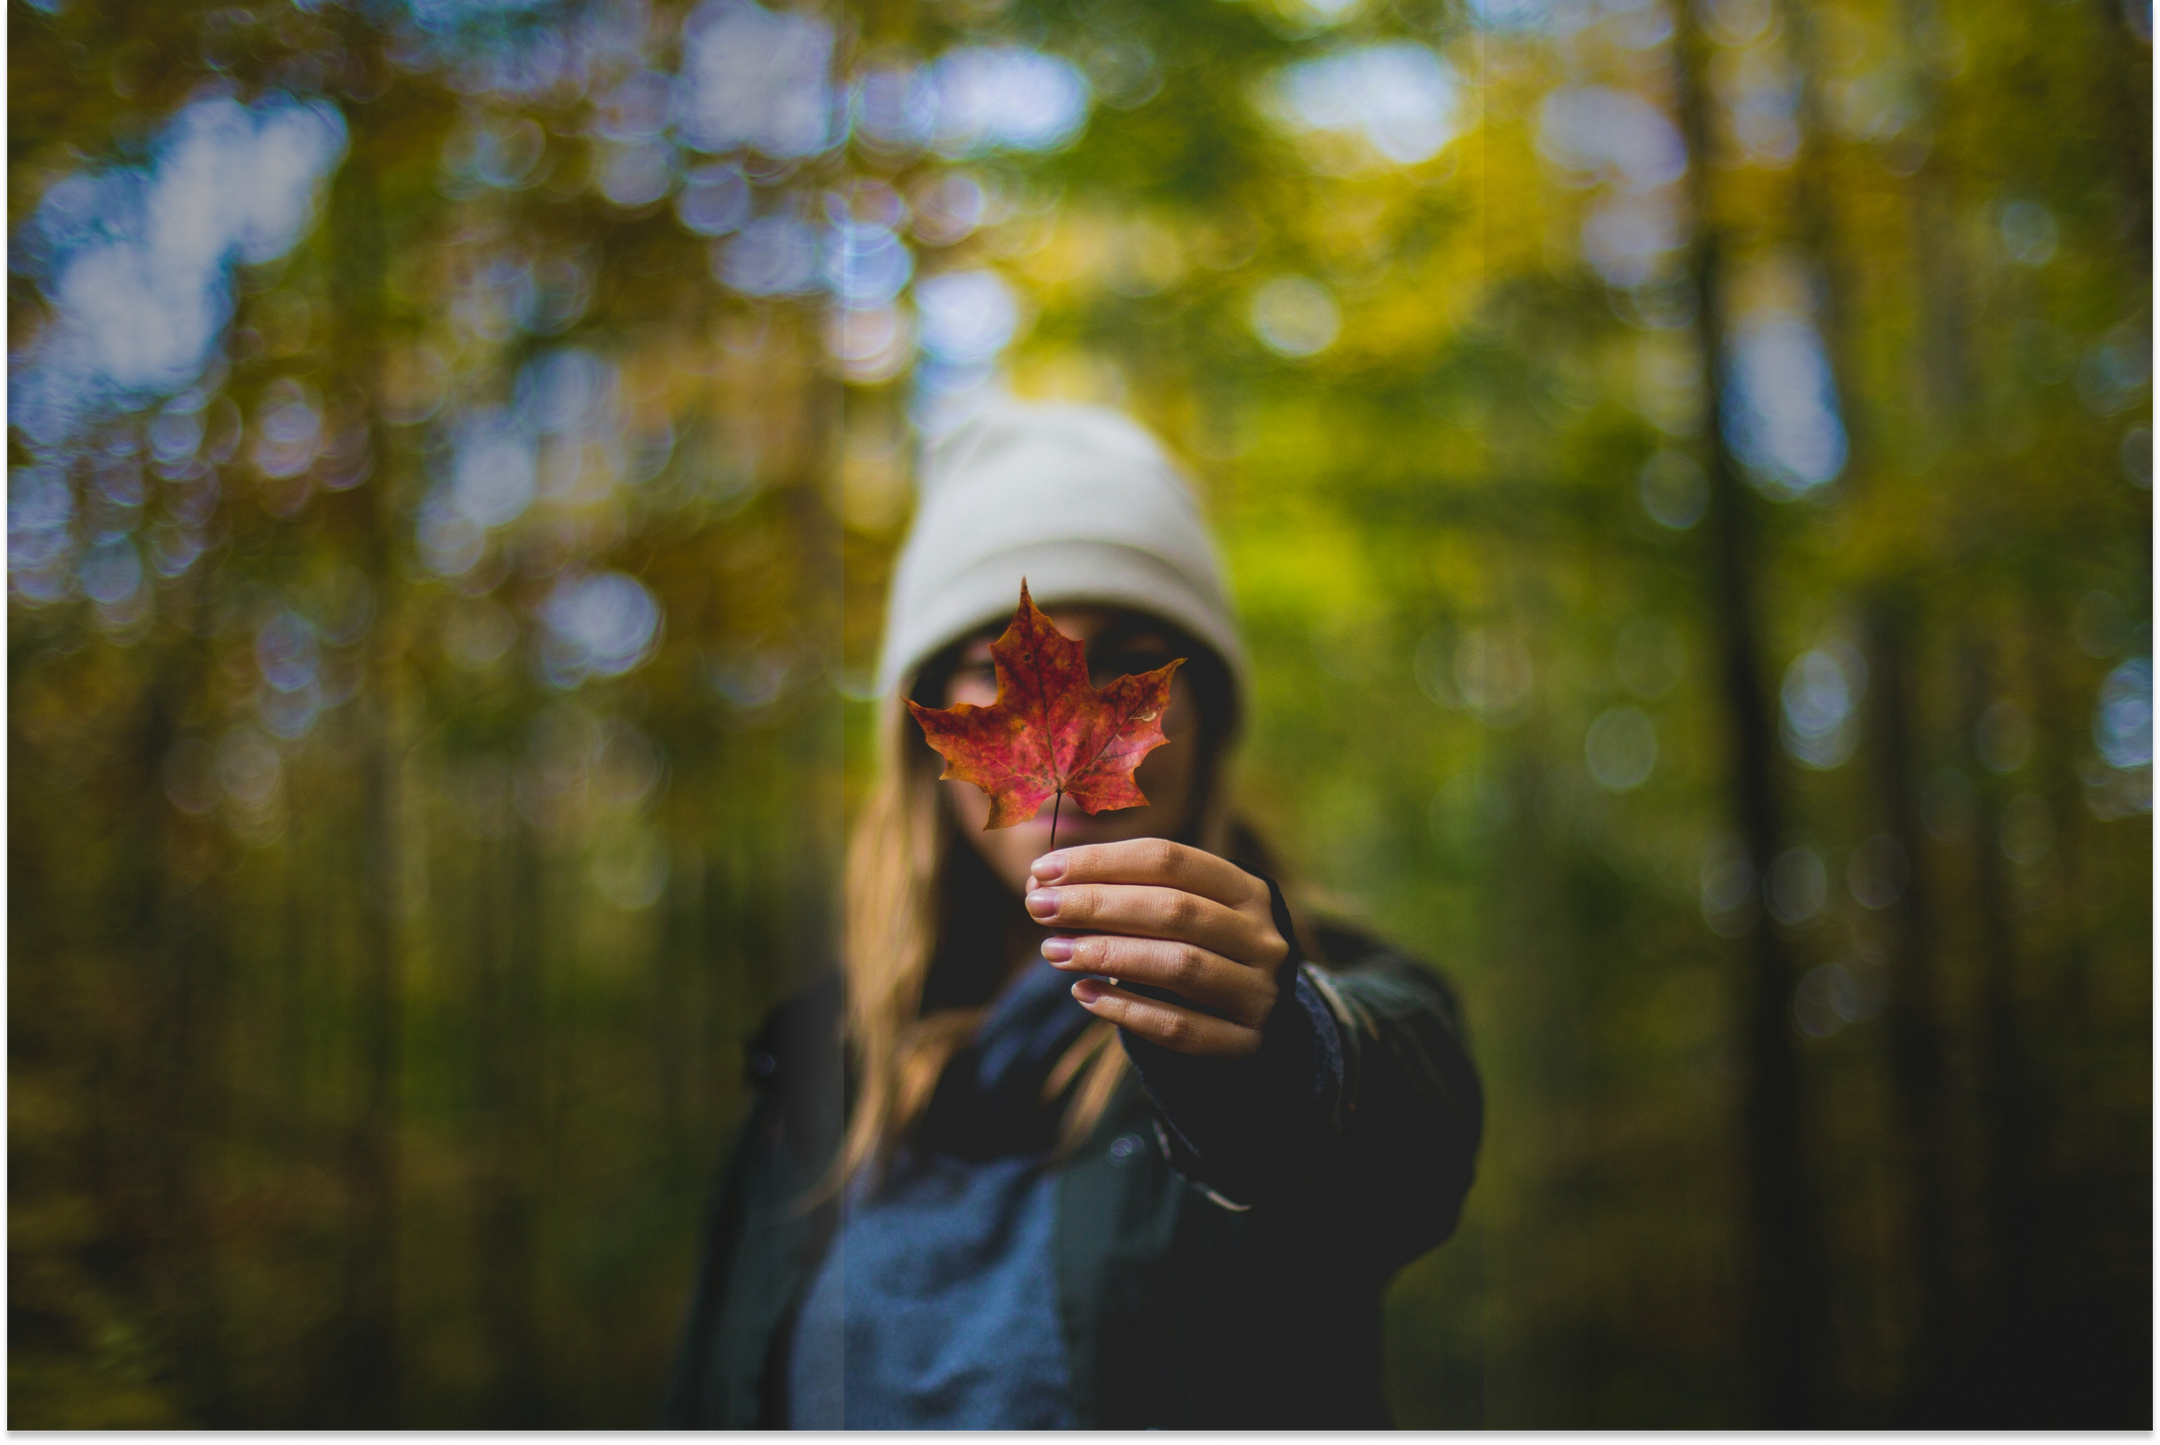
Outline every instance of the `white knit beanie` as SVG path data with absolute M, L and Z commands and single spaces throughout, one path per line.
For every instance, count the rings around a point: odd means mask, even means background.
M 1241 712 L 1247 666 L 1223 570 L 1190 488 L 1155 439 L 1130 419 L 1108 409 L 1070 404 L 1031 404 L 1006 401 L 988 406 L 927 448 L 917 511 L 899 557 L 888 602 L 878 676 L 881 694 L 903 687 L 925 661 L 950 643 L 1013 614 L 1024 577 L 1038 606 L 1093 604 L 1130 608 L 1170 621 L 1214 649 L 1228 666 Z

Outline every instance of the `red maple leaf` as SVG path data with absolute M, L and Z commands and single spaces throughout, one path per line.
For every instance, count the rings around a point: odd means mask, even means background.
M 1014 826 L 1034 817 L 1045 798 L 1070 796 L 1089 814 L 1147 804 L 1132 774 L 1146 754 L 1167 741 L 1160 724 L 1181 658 L 1146 674 L 1122 676 L 1100 690 L 1091 685 L 1082 643 L 1063 635 L 1033 603 L 1024 580 L 1013 622 L 990 648 L 998 682 L 998 700 L 987 707 L 964 703 L 945 709 L 926 708 L 910 700 L 909 709 L 947 765 L 941 777 L 974 783 L 993 803 L 985 830 Z

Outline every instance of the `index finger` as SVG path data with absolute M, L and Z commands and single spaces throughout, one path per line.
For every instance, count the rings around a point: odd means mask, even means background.
M 1042 884 L 1116 883 L 1164 886 L 1192 893 L 1232 908 L 1244 908 L 1258 901 L 1264 908 L 1268 892 L 1264 882 L 1231 862 L 1199 849 L 1161 839 L 1145 838 L 1059 849 L 1036 860 L 1029 871 Z

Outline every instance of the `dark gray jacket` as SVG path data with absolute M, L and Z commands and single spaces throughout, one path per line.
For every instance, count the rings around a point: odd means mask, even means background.
M 1344 1089 L 1324 1128 L 1261 1181 L 1249 1167 L 1216 1177 L 1161 1118 L 1147 1088 L 1131 1073 L 1091 1136 L 1059 1165 L 1057 1266 L 1078 1423 L 1086 1428 L 1377 1428 L 1390 1424 L 1382 1396 L 1381 1295 L 1393 1274 L 1452 1235 L 1472 1176 L 1483 1108 L 1454 993 L 1435 972 L 1347 930 L 1318 930 L 1327 966 L 1302 965 L 1332 1009 L 1346 1046 Z M 839 979 L 831 975 L 781 1009 L 750 1047 L 750 1074 L 759 1092 L 708 1211 L 703 1262 L 664 1416 L 676 1428 L 772 1428 L 784 1422 L 785 1350 L 791 1319 L 838 1219 L 834 1203 L 804 1208 L 835 1156 L 845 1123 Z

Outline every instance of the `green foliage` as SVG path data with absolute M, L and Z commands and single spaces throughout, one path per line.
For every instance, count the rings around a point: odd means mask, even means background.
M 996 365 L 1014 391 L 1128 406 L 1190 463 L 1224 541 L 1256 662 L 1241 798 L 1325 904 L 1362 915 L 1462 983 L 1491 1100 L 1488 1143 L 1461 1237 L 1405 1273 L 1390 1299 L 1390 1394 L 1408 1426 L 1728 1426 L 1764 1422 L 1747 1098 L 1770 1053 L 1795 1060 L 1807 1226 L 1821 1241 L 1810 1423 L 2146 1423 L 2150 1270 L 2150 772 L 2096 751 L 2104 680 L 2150 650 L 2150 47 L 2114 5 L 1707 0 L 1686 18 L 1664 4 L 1033 0 L 864 3 L 831 12 L 846 72 L 993 43 L 1069 56 L 1092 80 L 1093 108 L 1069 144 L 952 155 L 870 136 L 795 160 L 670 152 L 674 168 L 739 163 L 767 216 L 913 203 L 913 285 L 875 315 L 909 326 L 930 279 L 985 268 L 1014 288 L 1023 327 Z M 682 66 L 684 5 L 350 5 L 18 4 L 11 9 L 11 208 L 18 234 L 63 177 L 155 163 L 171 117 L 220 86 L 248 105 L 319 95 L 343 118 L 344 147 L 295 246 L 233 272 L 235 309 L 201 389 L 202 445 L 115 524 L 112 469 L 143 479 L 164 392 L 92 406 L 55 442 L 11 407 L 11 542 L 44 467 L 68 479 L 70 548 L 203 549 L 115 603 L 17 562 L 10 617 L 11 1417 L 20 1426 L 635 1425 L 651 1420 L 691 1270 L 698 1203 L 740 1100 L 741 1038 L 834 944 L 842 816 L 871 756 L 863 688 L 936 361 L 857 360 L 809 295 L 756 299 L 715 279 L 727 250 L 627 183 L 616 84 Z M 1828 479 L 1692 496 L 1689 466 L 1718 470 L 1704 336 L 1734 348 L 1765 317 L 1817 338 L 1850 454 Z M 509 406 L 563 347 L 605 364 L 609 420 L 540 460 L 529 506 L 485 528 L 444 521 L 467 424 Z M 1284 120 L 1284 67 L 1411 41 L 1453 75 L 1452 136 L 1420 160 Z M 619 574 L 646 588 L 660 626 L 633 665 L 564 670 L 566 585 Z M 1637 110 L 1556 139 L 1555 93 L 1632 95 L 1685 144 L 1687 84 L 1711 99 L 1680 180 Z M 1744 857 L 1743 741 L 1768 747 L 1780 830 L 1770 857 Z M 1787 670 L 1819 652 L 1848 688 L 1849 713 L 1796 735 Z M 29 260 L 11 275 L 14 350 L 27 356 L 64 311 Z M 298 396 L 320 420 L 321 450 L 295 472 L 262 449 L 274 408 Z M 959 175 L 983 184 L 986 215 L 932 237 L 926 187 Z M 1764 938 L 1787 963 L 1774 1047 L 1746 1016 Z M 269 683 L 286 614 L 305 623 L 311 680 L 293 694 Z M 1735 671 L 1727 536 L 1753 601 Z M 1869 870 L 1887 833 L 1909 860 L 1902 892 Z M 1720 243 L 1725 283 L 1704 299 L 1701 238 Z M 1648 150 L 1568 159 L 1628 135 Z

